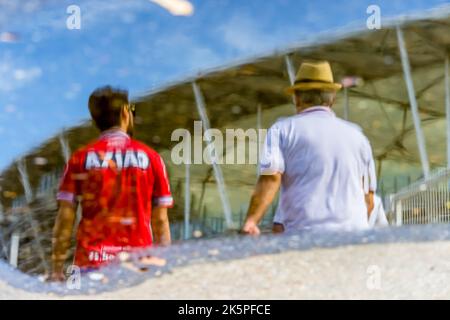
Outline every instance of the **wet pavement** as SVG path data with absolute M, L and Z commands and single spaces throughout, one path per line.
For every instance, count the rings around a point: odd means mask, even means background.
M 216 263 L 215 265 L 225 264 L 231 261 L 263 256 L 270 260 L 271 255 L 292 252 L 315 252 L 317 248 L 330 248 L 332 253 L 333 248 L 347 246 L 355 246 L 364 251 L 364 245 L 369 250 L 368 244 L 407 243 L 441 242 L 450 240 L 450 225 L 428 225 L 424 226 L 412 226 L 397 228 L 387 228 L 354 233 L 318 233 L 308 232 L 283 236 L 263 235 L 259 237 L 231 236 L 206 240 L 191 240 L 186 242 L 175 244 L 170 247 L 149 249 L 132 255 L 123 255 L 110 265 L 93 273 L 81 275 L 81 278 L 72 278 L 66 283 L 46 283 L 42 281 L 42 277 L 34 277 L 18 272 L 6 264 L 0 263 L 0 279 L 10 287 L 36 294 L 43 293 L 58 296 L 94 295 L 136 286 L 150 279 L 172 274 L 182 267 Z M 410 252 L 404 251 L 404 258 L 407 262 Z M 413 250 L 414 246 L 410 246 L 408 250 Z M 214 275 L 220 279 L 220 274 Z M 1 295 L 0 298 L 9 298 Z

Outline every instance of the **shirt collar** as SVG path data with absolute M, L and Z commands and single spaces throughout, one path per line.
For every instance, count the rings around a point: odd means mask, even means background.
M 304 115 L 312 113 L 323 112 L 325 112 L 330 115 L 335 116 L 335 114 L 333 110 L 329 107 L 323 106 L 312 106 L 314 107 L 310 107 L 300 112 L 299 114 Z
M 119 137 L 128 138 L 128 139 L 130 138 L 129 135 L 120 129 L 118 128 L 113 128 L 102 132 L 100 136 L 100 139 L 105 139 Z

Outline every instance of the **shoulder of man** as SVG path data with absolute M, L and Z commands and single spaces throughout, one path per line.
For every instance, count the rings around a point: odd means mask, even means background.
M 95 144 L 96 146 L 97 141 L 92 141 L 87 144 L 86 145 L 79 148 L 71 154 L 70 159 L 69 161 L 73 164 L 75 165 L 79 164 L 85 160 L 85 157 L 89 150 L 95 149 Z
M 270 129 L 280 129 L 285 127 L 289 125 L 290 125 L 291 122 L 293 117 L 289 117 L 285 116 L 287 117 L 283 117 L 277 118 L 277 120 L 271 125 Z
M 66 171 L 71 170 L 72 172 L 83 171 L 84 169 L 86 158 L 90 151 L 96 151 L 98 144 L 102 142 L 101 141 L 97 139 L 96 140 L 92 140 L 85 145 L 77 149 L 71 154 L 68 165 L 67 163 L 65 169 Z
M 338 118 L 342 123 L 352 130 L 354 134 L 360 137 L 363 142 L 363 143 L 367 148 L 371 148 L 371 144 L 369 139 L 366 135 L 363 128 L 357 124 L 343 119 L 342 118 Z
M 340 118 L 337 117 L 336 119 L 345 125 L 346 125 L 351 128 L 352 128 L 357 131 L 363 134 L 364 134 L 362 127 L 357 124 L 344 119 Z
M 73 154 L 73 156 L 81 155 L 85 153 L 90 150 L 94 149 L 103 142 L 101 140 L 97 139 L 93 140 L 92 140 L 85 145 L 77 149 Z
M 102 143 L 105 143 L 103 141 L 98 139 L 93 139 L 95 140 L 92 140 L 85 145 L 79 148 L 74 152 L 72 154 L 71 158 L 73 159 L 82 157 L 86 155 L 90 150 L 94 150 L 99 147 Z
M 359 125 L 355 123 L 345 120 L 341 118 L 338 118 L 338 120 L 352 130 L 354 130 L 355 133 L 359 134 L 362 138 L 364 140 L 368 142 L 370 142 L 369 141 L 365 133 L 363 128 Z

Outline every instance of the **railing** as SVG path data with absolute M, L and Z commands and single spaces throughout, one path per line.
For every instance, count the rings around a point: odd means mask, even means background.
M 232 213 L 233 222 L 237 225 L 235 230 L 227 230 L 225 219 L 223 216 L 210 216 L 205 213 L 201 219 L 193 219 L 190 223 L 190 228 L 189 226 L 190 233 L 185 237 L 184 222 L 174 222 L 170 223 L 171 229 L 172 240 L 177 241 L 181 241 L 185 239 L 206 238 L 213 238 L 222 235 L 226 232 L 233 232 L 237 233 L 242 227 L 244 223 L 246 210 L 243 209 L 247 206 L 243 206 L 239 213 Z M 273 222 L 276 206 L 274 205 L 264 217 L 260 224 L 260 228 L 264 232 L 272 229 Z
M 31 204 L 20 207 L 20 201 L 17 202 L 17 207 L 13 208 L 13 213 L 5 218 L 0 225 L 0 250 L 2 251 L 0 257 L 11 262 L 11 256 L 16 255 L 17 266 L 20 270 L 30 274 L 41 274 L 48 272 L 51 253 L 52 230 L 57 212 L 57 203 L 53 196 L 44 198 L 36 198 Z M 19 237 L 18 245 L 14 250 L 13 240 L 15 235 Z
M 428 178 L 421 179 L 404 188 L 395 194 L 391 195 L 390 200 L 390 208 L 389 219 L 390 223 L 399 226 L 407 224 L 427 224 L 450 223 L 450 169 L 439 169 L 430 174 Z
M 36 197 L 43 197 L 48 196 L 54 194 L 56 194 L 56 190 L 58 186 L 58 184 L 62 175 L 63 169 L 59 169 L 54 171 L 46 174 L 41 177 L 39 184 L 36 191 Z
M 412 174 L 407 174 L 381 177 L 378 181 L 377 192 L 380 197 L 384 199 L 389 197 L 389 195 L 395 194 L 402 190 L 406 187 L 410 185 L 414 182 L 421 178 L 416 172 L 415 174 L 411 173 Z

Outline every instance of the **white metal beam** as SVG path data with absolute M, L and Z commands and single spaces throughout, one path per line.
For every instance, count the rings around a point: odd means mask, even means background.
M 296 76 L 295 68 L 290 55 L 286 55 L 285 57 L 285 61 L 289 78 L 291 86 L 292 85 L 294 85 Z
M 257 107 L 257 119 L 256 117 L 257 123 L 256 122 L 257 132 L 257 147 L 258 153 L 257 172 L 257 176 L 259 176 L 260 168 L 260 164 L 259 160 L 261 155 L 260 149 L 262 148 L 261 140 L 262 138 L 260 134 L 262 127 L 262 109 L 261 104 L 258 104 Z
M 186 163 L 185 164 L 185 194 L 184 215 L 184 238 L 185 240 L 189 239 L 190 233 L 190 213 L 191 203 L 190 182 L 190 163 L 188 162 Z
M 17 164 L 17 168 L 19 172 L 21 184 L 22 184 L 27 205 L 33 201 L 33 194 L 31 186 L 29 180 L 26 168 L 25 160 L 24 159 L 20 159 Z
M 290 85 L 294 85 L 295 84 L 296 74 L 295 68 L 290 55 L 285 55 L 285 60 L 287 71 L 289 77 Z M 294 109 L 296 110 L 295 96 L 293 95 L 292 94 L 292 98 Z
M 422 166 L 423 176 L 428 179 L 430 169 L 429 164 L 423 132 L 421 126 L 421 122 L 418 110 L 418 106 L 416 98 L 414 86 L 412 78 L 411 69 L 408 55 L 401 27 L 397 26 L 396 30 L 398 43 L 404 76 L 405 81 L 408 93 L 410 104 L 416 135 L 420 157 Z
M 0 241 L 3 252 L 3 253 L 7 259 L 8 258 L 8 254 L 5 242 L 3 235 L 3 232 L 0 228 Z M 4 218 L 5 219 L 3 206 L 1 202 L 0 203 L 0 222 L 3 222 Z
M 37 245 L 38 253 L 40 256 L 42 265 L 43 265 L 45 272 L 49 272 L 49 266 L 47 261 L 45 258 L 45 254 L 41 242 L 39 233 L 38 228 L 34 219 L 32 215 L 31 208 L 30 210 L 29 205 L 33 200 L 33 195 L 31 186 L 29 180 L 24 159 L 20 159 L 17 164 L 17 168 L 19 172 L 20 176 L 20 180 L 24 190 L 27 208 L 26 213 L 30 225 L 34 234 L 35 239 L 34 239 Z
M 70 156 L 71 153 L 69 144 L 67 140 L 64 135 L 64 130 L 59 136 L 59 140 L 61 147 L 62 154 L 66 164 L 67 163 L 69 162 Z
M 348 88 L 346 87 L 344 87 L 344 119 L 348 121 L 349 119 L 349 105 Z
M 402 200 L 397 200 L 397 201 L 395 205 L 395 225 L 399 227 L 403 225 L 403 215 L 402 204 Z
M 10 246 L 9 262 L 13 267 L 17 268 L 18 264 L 19 246 L 20 240 L 20 236 L 18 233 L 14 232 L 11 237 Z
M 8 260 L 9 258 L 8 250 L 7 249 L 6 242 L 4 238 L 3 232 L 0 231 L 0 240 L 2 248 L 3 253 L 6 259 Z
M 227 192 L 222 170 L 219 164 L 218 164 L 216 156 L 217 152 L 213 152 L 212 148 L 208 148 L 211 152 L 210 156 L 212 164 L 214 174 L 217 184 L 219 191 L 220 198 L 222 203 L 227 228 L 232 229 L 234 228 L 234 221 L 233 223 L 231 208 Z M 192 85 L 196 103 L 196 106 L 201 119 L 206 138 L 210 141 L 212 140 L 211 137 L 208 137 L 209 133 L 210 125 L 209 119 L 206 112 L 206 107 L 202 93 L 197 83 L 193 81 Z

